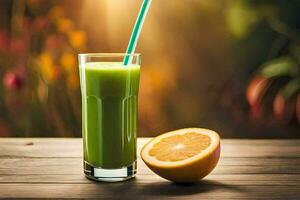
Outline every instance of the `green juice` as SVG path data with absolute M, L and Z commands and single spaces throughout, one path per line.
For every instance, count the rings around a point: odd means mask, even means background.
M 82 131 L 84 147 L 84 161 L 93 166 L 108 169 L 114 169 L 127 166 L 135 162 L 136 158 L 136 147 L 138 92 L 139 86 L 140 66 L 135 64 L 125 66 L 120 62 L 88 62 L 80 66 L 80 76 L 82 96 Z

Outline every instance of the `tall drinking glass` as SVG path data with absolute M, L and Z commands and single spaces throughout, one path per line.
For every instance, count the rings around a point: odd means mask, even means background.
M 112 182 L 125 180 L 134 177 L 136 172 L 136 144 L 137 122 L 137 109 L 141 58 L 140 54 L 119 54 L 115 53 L 111 54 L 95 53 L 90 54 L 79 54 L 79 59 L 80 79 L 82 98 L 82 129 L 84 160 L 84 172 L 87 177 L 95 180 Z M 123 62 L 124 56 L 132 58 L 131 64 L 124 66 Z

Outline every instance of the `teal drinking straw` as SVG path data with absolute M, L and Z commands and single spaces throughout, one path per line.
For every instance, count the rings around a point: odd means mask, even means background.
M 139 14 L 135 23 L 135 25 L 127 48 L 126 55 L 124 58 L 123 63 L 125 66 L 131 63 L 132 59 L 132 55 L 131 57 L 130 54 L 134 53 L 141 30 L 146 16 L 150 6 L 152 0 L 144 0 L 140 10 Z

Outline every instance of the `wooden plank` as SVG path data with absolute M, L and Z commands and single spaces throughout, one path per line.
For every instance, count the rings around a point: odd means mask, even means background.
M 78 138 L 75 139 L 59 138 L 2 138 L 0 140 L 0 157 L 82 157 L 82 141 Z M 221 146 L 222 148 L 222 157 L 300 157 L 300 140 L 250 140 L 224 139 Z M 150 139 L 148 138 L 139 138 L 138 143 L 138 152 L 140 152 L 141 147 Z
M 237 139 L 231 140 L 223 140 L 221 143 L 222 152 L 222 156 L 227 157 L 300 157 L 300 140 L 243 140 Z
M 7 174 L 5 175 L 16 174 L 40 174 L 55 175 L 53 174 L 61 175 L 65 174 L 70 175 L 81 174 L 83 170 L 82 158 L 2 158 L 0 161 L 0 175 Z M 241 158 L 222 158 L 216 168 L 212 173 L 215 174 L 300 174 L 300 158 L 294 158 L 284 159 L 280 158 L 274 159 L 267 159 L 247 158 L 249 159 Z M 138 159 L 138 172 L 141 174 L 153 174 L 143 162 L 139 157 Z
M 264 185 L 276 185 L 295 186 L 300 185 L 300 175 L 282 174 L 245 174 L 211 174 L 202 180 L 216 181 L 228 184 L 239 185 L 251 185 L 255 186 Z M 95 182 L 90 180 L 85 177 L 83 173 L 69 175 L 67 174 L 30 174 L 12 175 L 14 174 L 6 175 L 0 175 L 0 188 L 2 184 L 14 183 L 12 184 L 20 183 L 33 184 L 42 183 L 65 184 L 95 184 Z M 154 174 L 142 174 L 138 173 L 136 184 L 143 184 L 155 182 L 166 182 L 168 181 Z
M 77 138 L 0 138 L 0 157 L 82 157 L 83 152 L 82 151 L 82 143 L 81 139 Z
M 121 199 L 152 199 L 154 198 L 163 199 L 232 199 L 300 199 L 299 189 L 300 191 L 300 186 L 287 186 L 283 185 L 275 186 L 256 186 L 227 184 L 222 182 L 212 181 L 204 181 L 196 184 L 183 186 L 183 185 L 172 184 L 168 182 L 157 182 L 141 184 L 135 182 L 138 180 L 127 181 L 127 184 L 122 183 L 106 184 L 102 183 L 96 184 L 27 184 L 0 184 L 0 197 L 5 198 L 88 198 Z

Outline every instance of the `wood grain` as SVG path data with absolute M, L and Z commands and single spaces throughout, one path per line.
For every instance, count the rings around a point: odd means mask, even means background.
M 82 157 L 82 139 L 72 139 L 36 138 L 0 138 L 0 157 Z M 236 140 L 225 139 L 221 141 L 222 147 L 222 157 L 291 157 L 300 157 L 300 140 Z M 150 138 L 140 138 L 138 144 L 138 153 L 144 144 L 150 140 Z
M 262 185 L 256 186 L 246 185 L 242 186 L 231 184 L 233 183 L 227 185 L 221 182 L 213 181 L 204 181 L 191 185 L 178 185 L 167 182 L 155 182 L 144 184 L 140 184 L 133 180 L 126 183 L 119 183 L 109 184 L 105 183 L 89 184 L 9 184 L 1 184 L 1 196 L 8 198 L 87 198 L 118 199 L 151 199 L 149 198 L 165 199 L 234 199 L 299 199 L 299 194 L 300 186 L 281 185 L 277 186 L 266 186 Z
M 46 174 L 51 175 L 60 174 L 75 175 L 83 172 L 83 164 L 82 158 L 2 158 L 0 161 L 0 175 L 5 174 L 23 174 L 34 174 L 39 175 Z M 266 158 L 262 159 L 252 158 L 221 158 L 218 165 L 212 174 L 300 174 L 300 158 L 291 158 L 287 159 L 281 158 Z M 138 157 L 138 171 L 141 175 L 148 174 L 153 174 L 148 167 L 146 167 L 142 160 Z
M 299 175 L 283 174 L 259 174 L 253 175 L 245 174 L 209 174 L 204 180 L 212 181 L 216 181 L 228 184 L 241 185 L 246 185 L 261 186 L 259 185 L 269 186 L 276 185 L 295 186 L 299 185 L 300 177 Z M 95 182 L 89 180 L 85 177 L 83 173 L 71 175 L 63 174 L 29 174 L 11 175 L 0 175 L 0 184 L 9 183 L 21 183 L 32 184 L 42 183 L 73 184 L 95 184 Z M 136 178 L 138 184 L 146 184 L 156 182 L 168 182 L 160 177 L 154 174 L 141 174 L 139 173 Z
M 120 183 L 96 183 L 85 178 L 83 174 L 82 157 L 82 144 L 81 139 L 25 138 L 1 138 L 0 143 L 0 198 L 91 198 L 114 199 L 198 199 L 300 199 L 300 140 L 222 140 L 222 156 L 216 169 L 202 181 L 191 185 L 179 185 L 171 183 L 159 177 L 146 167 L 138 156 L 138 173 L 136 179 Z M 138 139 L 138 151 L 149 139 Z

